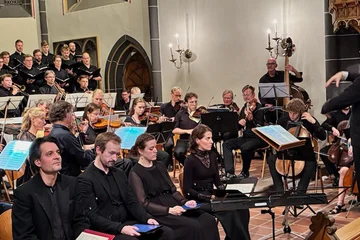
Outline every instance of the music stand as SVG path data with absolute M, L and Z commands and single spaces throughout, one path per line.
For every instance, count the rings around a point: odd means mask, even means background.
M 287 85 L 283 82 L 279 83 L 259 83 L 259 90 L 260 98 L 274 98 L 276 107 L 278 106 L 278 98 L 290 98 L 289 87 L 289 85 Z M 275 109 L 276 113 L 276 124 L 278 120 L 278 109 Z
M 222 139 L 224 134 L 227 132 L 238 132 L 238 114 L 235 112 L 213 112 L 209 113 L 201 114 L 201 123 L 207 125 L 211 129 L 213 133 L 213 137 L 216 136 Z M 222 156 L 220 160 L 221 166 L 221 173 L 224 173 L 224 168 L 223 170 L 224 161 Z
M 4 124 L 1 133 L 1 142 L 4 136 L 4 133 L 6 122 L 8 111 L 9 110 L 18 110 L 18 106 L 20 105 L 23 100 L 24 96 L 8 96 L 4 97 L 0 97 L 0 111 L 4 113 Z
M 154 136 L 157 142 L 157 144 L 165 144 L 172 135 L 172 131 L 174 128 L 176 123 L 174 122 L 163 122 L 161 123 L 148 125 L 146 132 Z
M 53 103 L 57 95 L 55 94 L 35 94 L 33 95 L 29 95 L 29 97 L 27 103 L 27 108 L 35 107 L 38 103 L 40 100 Z
M 79 107 L 80 108 L 85 108 L 87 104 L 89 104 L 91 101 L 91 94 L 85 92 L 83 93 L 67 93 L 66 96 L 65 100 L 73 105 L 75 110 Z
M 104 93 L 104 97 L 103 99 L 104 103 L 106 103 L 108 107 L 112 108 L 112 110 L 115 106 L 115 102 L 117 94 L 116 92 L 111 92 L 113 93 Z

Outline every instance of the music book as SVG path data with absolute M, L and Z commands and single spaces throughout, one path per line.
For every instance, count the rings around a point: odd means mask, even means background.
M 62 69 L 75 69 L 79 67 L 81 63 L 76 62 L 69 64 L 63 62 L 61 66 Z
M 55 77 L 55 80 L 59 81 L 64 83 L 70 80 L 72 78 L 61 79 L 57 77 Z
M 195 207 L 189 207 L 185 205 L 184 205 L 181 207 L 185 210 L 191 210 L 200 208 L 203 204 L 204 206 L 204 203 L 197 203 Z
M 271 126 L 267 126 L 254 128 L 252 130 L 255 134 L 261 138 L 277 151 L 280 151 L 288 149 L 297 147 L 302 146 L 305 144 L 306 140 L 300 140 L 298 139 L 281 126 L 279 125 L 269 125 Z
M 133 226 L 137 227 L 138 228 L 137 232 L 142 233 L 151 233 L 158 229 L 162 227 L 161 225 L 157 225 L 143 224 L 134 224 Z
M 29 153 L 30 145 L 31 147 L 32 142 L 26 141 L 15 140 L 8 143 L 0 154 L 0 169 L 18 171 L 24 163 Z
M 41 71 L 43 71 L 49 69 L 49 66 L 47 65 L 42 65 L 35 67 Z
M 28 73 L 30 72 L 25 72 L 22 70 L 20 70 L 20 73 L 23 77 L 24 75 L 24 78 L 30 79 L 34 79 L 39 80 L 44 78 L 44 72 L 39 72 L 38 74 Z
M 91 72 L 92 71 L 85 70 L 80 68 L 77 70 L 77 74 L 80 75 L 86 75 L 90 76 L 91 75 L 95 76 L 95 77 L 100 75 L 100 72 L 101 68 L 99 68 Z
M 122 141 L 121 146 L 122 149 L 131 149 L 134 145 L 136 140 L 138 136 L 146 132 L 146 127 L 119 127 L 114 133 L 120 137 Z
M 92 230 L 86 229 L 75 239 L 78 240 L 113 240 L 115 237 L 115 235 L 108 234 Z

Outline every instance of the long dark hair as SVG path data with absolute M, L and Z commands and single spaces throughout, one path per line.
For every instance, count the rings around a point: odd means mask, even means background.
M 139 103 L 144 102 L 142 103 L 146 104 L 145 100 L 143 98 L 137 97 L 139 98 L 135 98 L 133 101 L 132 107 L 131 107 L 129 115 L 131 116 L 134 115 L 135 111 L 135 106 Z
M 198 144 L 196 143 L 196 139 L 202 139 L 205 135 L 206 132 L 212 132 L 212 131 L 208 126 L 203 124 L 200 124 L 194 128 L 190 137 L 189 146 L 189 151 L 193 153 L 196 152 L 197 148 L 198 148 Z
M 135 159 L 139 159 L 140 156 L 139 149 L 142 150 L 144 150 L 146 146 L 146 143 L 152 140 L 155 140 L 155 137 L 150 134 L 146 133 L 142 133 L 144 134 L 139 135 L 136 140 L 135 144 L 131 149 L 129 153 L 130 157 L 130 158 Z

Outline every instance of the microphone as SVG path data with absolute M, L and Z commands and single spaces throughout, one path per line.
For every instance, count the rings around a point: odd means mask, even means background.
M 51 193 L 52 193 L 53 195 L 54 191 L 53 187 L 51 187 L 49 188 Z

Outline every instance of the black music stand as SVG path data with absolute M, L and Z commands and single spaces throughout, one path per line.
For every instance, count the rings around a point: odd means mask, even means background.
M 238 132 L 238 114 L 235 112 L 213 112 L 209 113 L 201 114 L 201 123 L 207 125 L 211 130 L 212 128 L 213 138 L 218 136 L 221 140 L 226 132 Z M 221 157 L 221 173 L 223 174 L 224 172 L 223 167 L 224 163 L 223 161 L 223 157 Z
M 163 123 L 152 124 L 147 126 L 146 134 L 147 133 L 148 133 L 154 136 L 157 142 L 157 144 L 165 144 L 172 135 L 172 131 L 174 128 L 176 123 L 174 122 L 161 122 Z
M 260 98 L 273 98 L 275 99 L 275 103 L 276 119 L 276 124 L 277 122 L 279 117 L 278 114 L 278 104 L 278 99 L 281 98 L 290 98 L 289 87 L 288 85 L 287 85 L 283 82 L 279 83 L 259 83 L 259 92 Z

